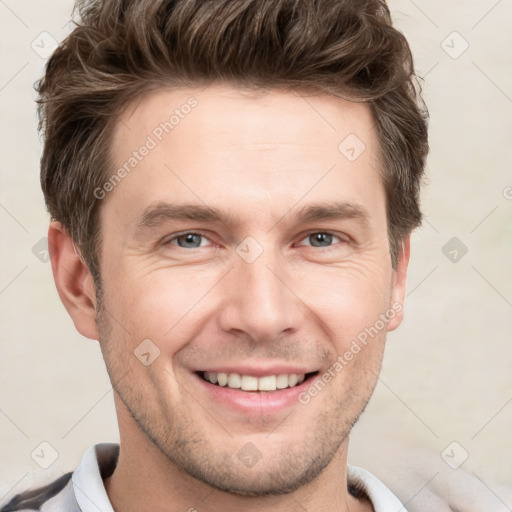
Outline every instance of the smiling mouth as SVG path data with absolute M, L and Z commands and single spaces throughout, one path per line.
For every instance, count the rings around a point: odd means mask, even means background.
M 234 373 L 226 373 L 202 371 L 197 373 L 202 379 L 211 384 L 221 387 L 225 387 L 250 392 L 274 392 L 295 387 L 310 379 L 319 373 L 318 371 L 304 374 L 288 374 L 270 375 L 259 377 Z

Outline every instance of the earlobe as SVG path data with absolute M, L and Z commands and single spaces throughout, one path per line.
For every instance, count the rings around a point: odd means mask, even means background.
M 410 255 L 410 234 L 403 239 L 400 252 L 397 257 L 397 264 L 394 273 L 391 294 L 390 307 L 395 313 L 393 317 L 388 323 L 387 330 L 391 331 L 397 328 L 401 323 L 403 319 L 403 310 L 405 297 L 407 272 Z
M 95 287 L 91 273 L 76 251 L 72 239 L 60 223 L 56 221 L 51 221 L 48 233 L 48 243 L 52 270 L 59 297 L 70 315 L 77 330 L 83 335 L 91 339 L 99 340 L 96 322 L 96 310 Z

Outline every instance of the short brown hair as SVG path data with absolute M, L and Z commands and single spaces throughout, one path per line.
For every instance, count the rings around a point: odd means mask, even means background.
M 110 153 L 111 135 L 122 108 L 141 95 L 161 87 L 193 87 L 220 81 L 257 90 L 274 89 L 310 89 L 342 97 L 348 96 L 368 103 L 373 114 L 381 150 L 381 171 L 386 189 L 388 229 L 393 266 L 396 262 L 401 239 L 420 224 L 419 190 L 428 151 L 428 112 L 423 102 L 408 41 L 392 25 L 389 9 L 383 0 L 78 0 L 76 8 L 79 17 L 74 30 L 59 46 L 49 60 L 44 77 L 38 82 L 40 126 L 44 136 L 44 150 L 41 161 L 41 184 L 50 215 L 62 224 L 76 243 L 97 283 L 100 277 L 99 256 L 101 248 L 100 202 L 93 191 L 103 184 L 111 171 Z

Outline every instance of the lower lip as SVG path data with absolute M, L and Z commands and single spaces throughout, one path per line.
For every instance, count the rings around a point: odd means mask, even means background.
M 266 392 L 244 391 L 227 387 L 222 387 L 208 382 L 196 373 L 193 375 L 205 391 L 217 402 L 234 410 L 243 414 L 250 414 L 260 416 L 279 412 L 294 405 L 300 404 L 298 396 L 309 387 L 315 376 L 311 376 L 298 385 L 291 388 L 287 388 L 279 390 Z

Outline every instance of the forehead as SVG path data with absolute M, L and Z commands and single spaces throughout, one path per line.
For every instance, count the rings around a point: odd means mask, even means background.
M 109 195 L 107 203 L 118 198 L 131 206 L 138 205 L 140 211 L 156 201 L 199 203 L 215 206 L 247 209 L 249 205 L 264 209 L 271 204 L 288 208 L 299 200 L 312 198 L 330 201 L 346 199 L 352 203 L 358 194 L 372 203 L 372 194 L 376 197 L 382 195 L 382 186 L 379 174 L 379 148 L 372 114 L 368 105 L 317 93 L 270 91 L 254 93 L 237 89 L 229 85 L 215 84 L 204 88 L 164 90 L 151 93 L 132 103 L 122 113 L 115 129 L 112 148 L 113 174 L 124 167 L 123 177 Z
M 167 137 L 172 132 L 186 138 L 191 135 L 206 149 L 219 142 L 220 137 L 227 143 L 254 145 L 268 144 L 275 145 L 293 143 L 298 145 L 306 140 L 308 144 L 321 142 L 324 149 L 339 150 L 338 145 L 348 134 L 356 135 L 367 147 L 374 144 L 374 120 L 368 104 L 311 91 L 251 90 L 238 89 L 228 84 L 215 83 L 202 88 L 188 89 L 164 89 L 147 94 L 130 103 L 119 117 L 114 138 L 114 152 L 126 150 L 126 145 L 136 147 L 141 132 L 148 135 L 159 144 L 172 144 L 172 137 Z M 316 136 L 312 141 L 312 131 Z

